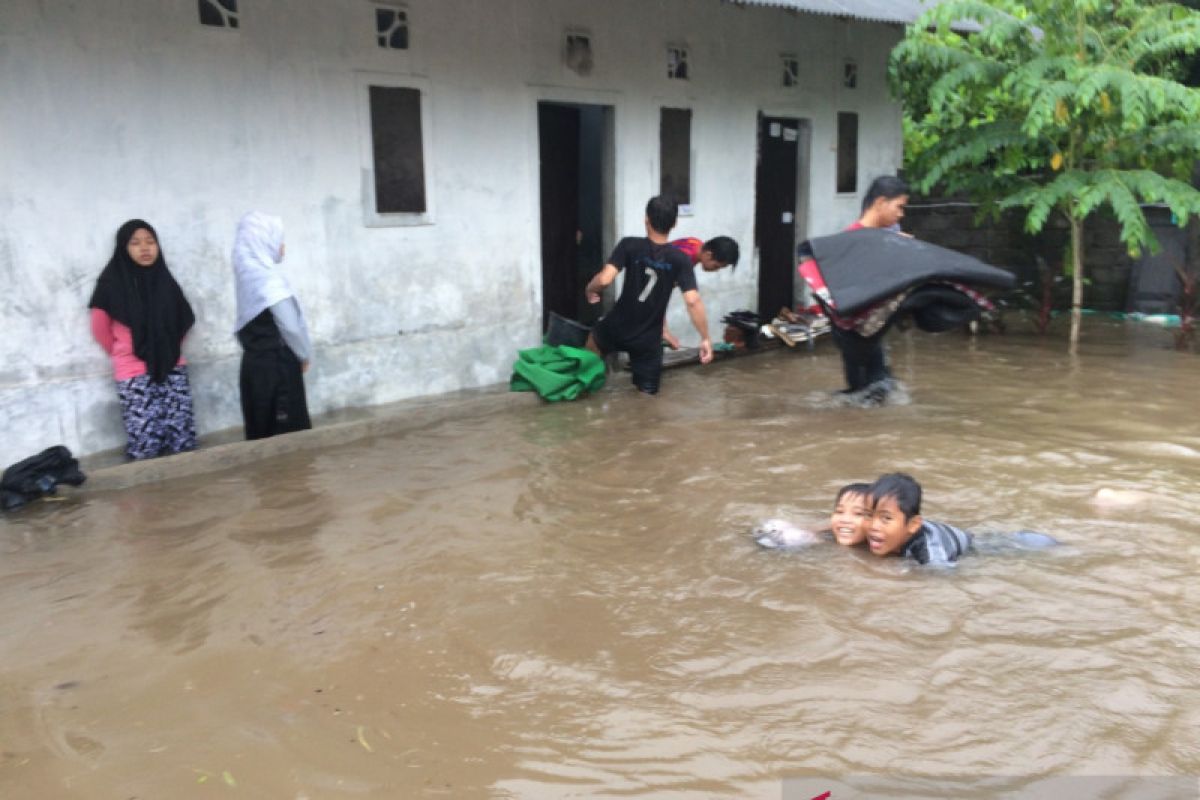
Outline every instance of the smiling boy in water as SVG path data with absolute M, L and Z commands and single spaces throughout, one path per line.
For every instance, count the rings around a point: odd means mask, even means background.
M 877 556 L 892 556 L 910 557 L 922 564 L 946 565 L 955 562 L 972 547 L 972 534 L 947 524 L 924 520 L 920 513 L 922 494 L 920 485 L 911 476 L 901 473 L 890 473 L 882 476 L 870 486 L 869 496 L 873 509 L 867 541 L 871 553 Z
M 836 495 L 834 509 L 831 515 L 829 532 L 839 545 L 852 546 L 862 544 L 866 539 L 871 521 L 871 509 L 869 497 L 870 485 L 865 483 L 852 483 L 841 488 Z M 768 549 L 805 547 L 828 541 L 827 531 L 818 532 L 798 526 L 786 520 L 774 518 L 759 524 L 753 532 L 757 544 Z
M 865 483 L 852 483 L 841 488 L 836 496 L 834 509 L 831 515 L 830 528 L 836 543 L 845 546 L 856 546 L 866 541 L 872 521 L 872 511 L 870 497 L 870 485 Z

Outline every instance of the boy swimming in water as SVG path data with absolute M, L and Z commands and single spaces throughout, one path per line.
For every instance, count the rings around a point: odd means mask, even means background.
M 905 473 L 890 473 L 882 476 L 871 485 L 868 495 L 873 509 L 867 541 L 871 553 L 877 556 L 892 556 L 910 557 L 922 564 L 946 565 L 955 562 L 972 548 L 972 535 L 948 524 L 924 520 L 920 513 L 922 491 L 918 482 Z
M 841 488 L 837 494 L 830 522 L 830 528 L 836 543 L 845 546 L 856 546 L 866 541 L 872 520 L 872 508 L 870 498 L 870 485 L 865 483 L 852 483 Z
M 866 540 L 871 521 L 871 509 L 869 497 L 870 485 L 865 483 L 852 483 L 841 488 L 836 495 L 834 509 L 830 518 L 830 531 L 834 540 L 840 545 L 849 546 L 859 545 Z M 807 546 L 821 542 L 824 536 L 781 519 L 769 519 L 757 526 L 753 534 L 758 545 L 769 548 L 783 548 Z

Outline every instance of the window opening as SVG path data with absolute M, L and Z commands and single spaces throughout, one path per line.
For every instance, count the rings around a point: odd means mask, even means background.
M 385 49 L 406 50 L 409 45 L 409 32 L 407 14 L 406 10 L 395 7 L 380 6 L 375 9 L 377 42 L 380 47 Z
M 691 213 L 690 179 L 691 163 L 691 149 L 690 142 L 692 113 L 692 109 L 668 108 L 663 107 L 660 114 L 660 194 L 674 197 L 682 213 Z
M 667 74 L 669 79 L 684 80 L 689 80 L 689 58 L 687 49 L 680 47 L 669 47 L 667 51 L 667 57 L 668 65 Z
M 200 23 L 206 26 L 234 29 L 239 28 L 239 16 L 237 0 L 198 0 L 198 7 Z
M 858 140 L 858 115 L 854 113 L 840 112 L 838 116 L 838 139 L 836 171 L 837 193 L 853 193 L 857 191 L 858 166 L 857 160 Z
M 785 87 L 794 87 L 799 85 L 799 64 L 797 56 L 785 54 L 781 57 L 782 65 L 782 85 Z
M 371 85 L 369 89 L 376 211 L 381 214 L 394 213 L 424 213 L 426 209 L 426 197 L 420 90 L 411 88 Z
M 858 80 L 858 75 L 857 64 L 852 60 L 845 60 L 843 70 L 843 86 L 849 89 L 853 89 L 857 88 Z
M 589 34 L 575 32 L 566 34 L 564 57 L 564 62 L 569 70 L 581 76 L 589 75 L 593 67 L 593 57 Z

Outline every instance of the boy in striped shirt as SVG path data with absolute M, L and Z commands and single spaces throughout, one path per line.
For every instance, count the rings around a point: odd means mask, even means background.
M 869 492 L 873 510 L 870 530 L 867 536 L 867 542 L 871 553 L 877 556 L 895 555 L 914 558 L 920 564 L 948 565 L 955 562 L 972 548 L 973 539 L 970 533 L 947 524 L 924 520 L 920 513 L 922 490 L 916 480 L 904 473 L 890 473 L 882 476 L 873 483 Z

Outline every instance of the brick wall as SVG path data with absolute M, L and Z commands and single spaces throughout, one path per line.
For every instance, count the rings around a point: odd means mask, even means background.
M 1024 212 L 1008 212 L 997 219 L 976 220 L 977 206 L 961 201 L 936 198 L 912 198 L 903 223 L 904 229 L 918 238 L 972 255 L 988 263 L 1013 271 L 1021 282 L 1037 278 L 1037 257 L 1041 257 L 1057 274 L 1061 273 L 1070 237 L 1069 227 L 1064 219 L 1052 218 L 1039 235 L 1031 236 L 1023 231 Z M 1084 307 L 1105 310 L 1126 310 L 1131 273 L 1136 264 L 1119 240 L 1117 226 L 1112 217 L 1098 214 L 1089 220 L 1085 230 L 1085 276 L 1092 282 L 1084 288 Z M 1150 207 L 1146 212 L 1160 235 L 1173 235 L 1168 211 Z

